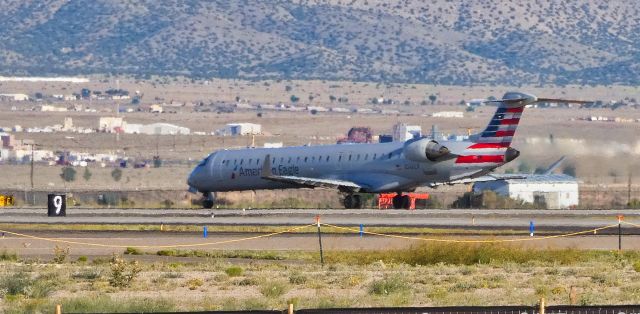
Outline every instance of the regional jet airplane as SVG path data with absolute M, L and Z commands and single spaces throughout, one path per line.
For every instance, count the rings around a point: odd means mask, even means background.
M 426 138 L 413 139 L 403 142 L 360 144 L 346 144 L 269 148 L 224 149 L 212 153 L 198 164 L 187 179 L 191 192 L 204 193 L 203 207 L 210 208 L 214 205 L 215 192 L 270 189 L 313 188 L 335 188 L 344 193 L 344 208 L 360 208 L 362 204 L 359 193 L 375 193 L 398 192 L 393 201 L 394 208 L 408 208 L 409 197 L 401 193 L 413 191 L 419 187 L 507 179 L 507 175 L 492 174 L 493 170 L 517 158 L 520 152 L 510 146 L 525 106 L 539 102 L 563 102 L 586 103 L 582 101 L 543 98 L 517 92 L 507 92 L 501 100 L 486 101 L 497 103 L 497 110 L 483 132 L 471 136 L 468 141 L 438 141 Z

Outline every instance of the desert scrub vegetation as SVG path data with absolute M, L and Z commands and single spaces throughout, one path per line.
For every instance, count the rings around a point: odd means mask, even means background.
M 126 261 L 121 257 L 114 254 L 111 259 L 110 266 L 111 272 L 109 280 L 109 284 L 113 287 L 121 288 L 130 286 L 132 282 L 138 275 L 141 270 L 141 268 L 138 261 Z
M 242 275 L 244 270 L 243 271 L 242 267 L 236 266 L 232 266 L 226 269 L 225 268 L 225 273 L 230 277 L 235 277 L 240 276 Z
M 528 248 L 512 245 L 489 243 L 485 244 L 463 243 L 425 243 L 406 249 L 393 250 L 361 251 L 356 254 L 349 252 L 327 252 L 325 259 L 330 263 L 355 264 L 365 265 L 380 261 L 387 263 L 402 263 L 412 265 L 433 265 L 442 263 L 456 265 L 495 264 L 513 263 L 517 264 L 532 263 L 551 263 L 563 265 L 571 265 L 597 259 L 611 259 L 612 263 L 618 260 L 624 260 L 631 261 L 640 257 L 640 253 L 635 251 L 615 252 L 607 251 L 567 249 L 542 249 Z
M 290 301 L 300 308 L 411 306 L 491 305 L 534 304 L 543 295 L 549 304 L 611 304 L 640 302 L 640 272 L 635 270 L 639 252 L 560 250 L 533 250 L 510 246 L 448 245 L 454 254 L 468 254 L 461 257 L 451 256 L 445 251 L 445 244 L 431 247 L 389 251 L 348 252 L 326 251 L 327 265 L 320 267 L 316 253 L 301 252 L 291 255 L 306 254 L 311 258 L 243 263 L 241 267 L 224 258 L 192 259 L 188 261 L 162 257 L 155 261 L 132 262 L 117 255 L 111 258 L 94 258 L 92 262 L 55 264 L 51 261 L 0 261 L 0 312 L 18 313 L 29 312 L 51 312 L 55 303 L 61 303 L 65 312 L 137 312 L 142 308 L 163 311 L 239 310 L 248 309 L 281 309 Z M 126 285 L 112 285 L 116 281 L 125 281 L 130 271 L 136 273 Z M 131 260 L 139 257 L 134 255 L 126 255 Z

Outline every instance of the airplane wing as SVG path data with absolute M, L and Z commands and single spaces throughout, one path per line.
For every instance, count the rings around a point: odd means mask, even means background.
M 267 180 L 298 185 L 305 187 L 316 188 L 314 187 L 335 188 L 344 191 L 356 192 L 362 189 L 364 187 L 354 182 L 344 180 L 332 179 L 313 178 L 296 176 L 282 176 L 273 174 L 271 167 L 271 159 L 270 155 L 265 156 L 265 157 L 261 172 L 261 178 Z
M 480 176 L 475 178 L 466 178 L 457 180 L 453 180 L 448 182 L 434 183 L 429 184 L 430 187 L 435 187 L 443 185 L 466 184 L 480 182 L 494 181 L 514 179 L 526 179 L 528 175 L 518 174 L 491 174 L 489 175 Z

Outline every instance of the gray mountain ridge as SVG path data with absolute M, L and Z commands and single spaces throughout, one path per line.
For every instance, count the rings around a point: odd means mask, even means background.
M 614 84 L 638 85 L 640 72 L 640 44 L 636 38 L 640 31 L 639 7 L 634 1 L 573 1 L 551 0 L 526 1 L 450 0 L 426 1 L 317 1 L 204 1 L 0 0 L 0 73 L 6 75 L 72 75 L 102 73 L 125 74 L 146 77 L 153 75 L 182 75 L 199 78 L 215 77 L 253 79 L 307 79 L 406 82 L 460 85 L 479 84 L 587 84 L 591 85 Z

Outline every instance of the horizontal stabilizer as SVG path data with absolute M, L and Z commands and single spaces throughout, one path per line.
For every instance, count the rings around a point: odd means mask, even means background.
M 564 161 L 566 156 L 562 156 L 562 157 L 551 165 L 544 173 L 546 175 L 552 174 L 555 169 Z

